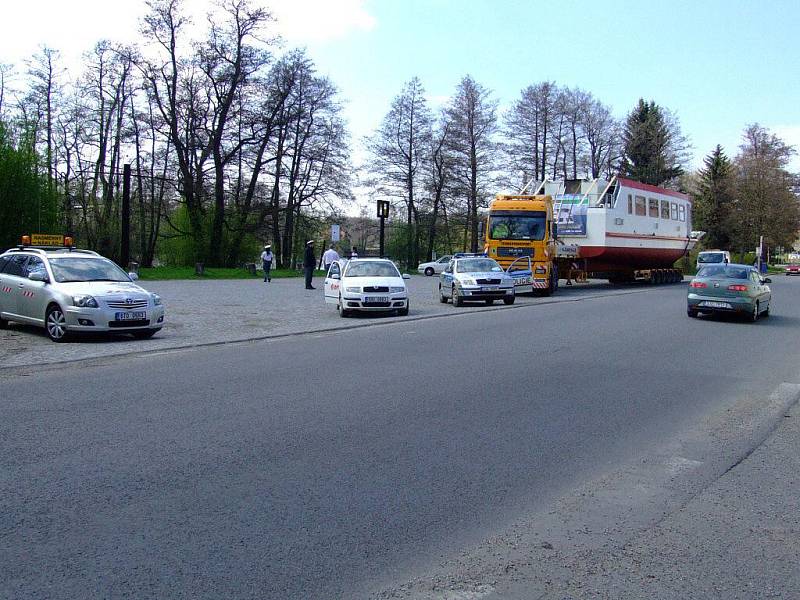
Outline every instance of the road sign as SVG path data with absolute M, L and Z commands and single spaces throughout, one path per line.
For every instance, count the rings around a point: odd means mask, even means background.
M 332 224 L 331 227 L 331 233 L 330 237 L 333 242 L 339 242 L 340 240 L 340 225 L 338 224 Z

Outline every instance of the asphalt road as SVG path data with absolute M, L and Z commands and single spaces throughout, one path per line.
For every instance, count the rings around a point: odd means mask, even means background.
M 2 375 L 0 395 L 0 598 L 362 598 L 390 589 L 485 541 L 524 515 L 543 509 L 584 482 L 672 441 L 711 413 L 722 413 L 742 398 L 756 398 L 783 382 L 799 383 L 800 281 L 781 279 L 772 286 L 777 299 L 770 318 L 754 324 L 722 319 L 689 320 L 685 314 L 685 287 L 631 288 L 629 294 L 485 312 L 465 310 L 462 317 L 381 323 L 373 327 L 190 350 L 160 352 Z

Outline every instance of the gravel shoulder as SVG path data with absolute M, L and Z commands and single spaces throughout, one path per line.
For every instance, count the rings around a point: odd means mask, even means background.
M 135 340 L 128 336 L 81 336 L 68 343 L 54 344 L 46 336 L 43 329 L 12 323 L 7 330 L 0 331 L 0 370 L 35 364 L 51 364 L 197 346 L 208 345 L 387 323 L 412 318 L 428 318 L 478 310 L 507 310 L 544 302 L 576 301 L 602 295 L 648 291 L 647 286 L 612 287 L 600 281 L 561 289 L 551 298 L 520 296 L 514 306 L 507 307 L 500 302 L 489 308 L 482 303 L 471 303 L 459 309 L 439 302 L 437 293 L 438 277 L 415 276 L 408 282 L 410 295 L 410 317 L 377 314 L 359 315 L 345 319 L 339 317 L 334 307 L 324 303 L 323 278 L 315 277 L 316 290 L 304 290 L 302 279 L 277 279 L 268 284 L 258 280 L 162 281 L 142 282 L 143 287 L 163 297 L 167 312 L 165 327 L 151 340 Z

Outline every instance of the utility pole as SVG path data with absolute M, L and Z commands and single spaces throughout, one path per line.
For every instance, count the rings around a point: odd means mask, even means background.
M 384 258 L 384 226 L 385 218 L 389 216 L 390 202 L 385 200 L 377 200 L 377 215 L 380 221 L 380 248 L 379 250 L 380 258 Z
M 121 225 L 121 253 L 120 260 L 122 268 L 127 271 L 130 260 L 130 195 L 131 173 L 131 168 L 130 164 L 124 164 L 123 169 L 123 187 Z

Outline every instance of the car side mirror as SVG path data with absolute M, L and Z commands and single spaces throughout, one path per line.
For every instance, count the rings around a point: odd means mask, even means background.
M 46 273 L 41 271 L 35 271 L 28 274 L 28 279 L 32 281 L 43 282 L 48 282 L 49 279 Z
M 129 272 L 128 275 L 132 281 L 137 281 L 139 278 L 138 274 L 134 272 Z
M 331 274 L 330 278 L 333 279 L 338 280 L 341 278 L 339 273 L 333 273 L 335 274 Z
M 402 279 L 406 280 L 410 280 L 411 278 L 410 274 L 402 274 Z

